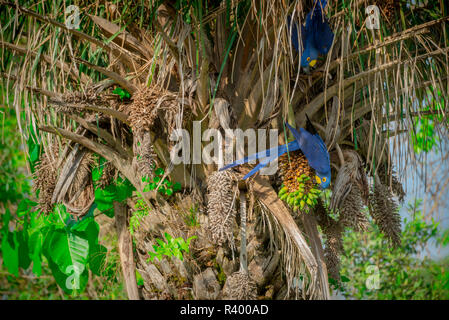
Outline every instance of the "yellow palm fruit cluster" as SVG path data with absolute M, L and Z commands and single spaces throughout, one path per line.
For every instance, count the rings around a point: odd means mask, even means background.
M 284 155 L 279 159 L 280 171 L 283 183 L 278 194 L 281 200 L 286 201 L 289 206 L 295 211 L 301 210 L 307 212 L 314 207 L 321 192 L 315 185 L 311 177 L 315 176 L 314 170 L 309 166 L 306 158 L 302 152 L 300 150 L 289 153 L 289 155 Z

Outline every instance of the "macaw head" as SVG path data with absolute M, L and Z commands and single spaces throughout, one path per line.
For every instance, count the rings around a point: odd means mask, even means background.
M 322 189 L 327 189 L 325 188 L 329 187 L 331 180 L 331 173 L 330 171 L 323 174 L 323 173 L 316 172 L 316 174 L 315 178 L 317 183 Z
M 309 70 L 310 67 L 314 67 L 316 65 L 318 56 L 318 51 L 315 47 L 308 45 L 304 50 L 301 57 L 301 65 L 305 70 Z

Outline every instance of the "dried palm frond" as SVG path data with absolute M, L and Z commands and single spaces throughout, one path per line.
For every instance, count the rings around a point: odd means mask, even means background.
M 91 206 L 94 200 L 94 191 L 91 171 L 91 167 L 94 161 L 94 158 L 90 152 L 76 144 L 71 151 L 66 157 L 61 158 L 61 162 L 62 166 L 58 173 L 54 189 L 52 193 L 51 204 L 62 203 L 66 206 L 68 212 L 75 216 L 80 217 L 87 213 Z
M 85 91 L 81 92 L 77 92 L 77 91 L 74 92 L 70 91 L 66 92 L 62 95 L 61 100 L 67 103 L 77 104 L 81 103 L 94 104 L 100 105 L 105 104 L 105 100 L 100 96 L 94 88 L 90 87 L 88 87 Z
M 94 192 L 91 169 L 94 162 L 94 158 L 91 152 L 86 152 L 77 169 L 73 180 L 64 199 L 64 203 L 67 208 L 67 211 L 73 215 L 79 218 L 87 213 L 94 200 Z
M 369 204 L 370 213 L 376 223 L 379 227 L 380 231 L 384 233 L 391 241 L 394 246 L 398 246 L 401 241 L 400 237 L 401 231 L 401 221 L 397 205 L 387 187 L 382 184 L 377 178 L 374 185 L 374 189 L 370 195 L 370 206 Z
M 228 170 L 214 172 L 208 177 L 207 184 L 208 199 L 207 204 L 207 211 L 209 218 L 208 226 L 209 236 L 214 243 L 221 246 L 227 243 L 233 248 L 234 246 L 234 236 L 233 231 L 235 224 L 235 219 L 236 211 L 235 206 L 238 189 L 236 187 L 236 179 L 233 173 Z

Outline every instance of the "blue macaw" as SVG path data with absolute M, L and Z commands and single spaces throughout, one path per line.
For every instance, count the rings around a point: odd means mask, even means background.
M 306 114 L 307 122 L 306 129 L 300 128 L 299 132 L 287 123 L 286 125 L 292 133 L 295 138 L 295 140 L 287 144 L 281 145 L 277 147 L 257 153 L 236 161 L 220 169 L 220 171 L 246 163 L 260 158 L 259 164 L 243 177 L 244 180 L 251 176 L 274 160 L 287 152 L 301 150 L 307 159 L 310 166 L 315 170 L 316 176 L 315 178 L 318 185 L 323 189 L 327 188 L 330 184 L 331 180 L 331 173 L 329 155 L 325 144 L 310 121 Z
M 333 41 L 334 35 L 323 13 L 323 11 L 327 4 L 327 0 L 316 0 L 314 7 L 307 15 L 306 18 L 305 26 L 301 26 L 301 33 L 304 49 L 301 55 L 301 67 L 303 68 L 308 72 L 310 67 L 314 67 L 316 63 L 319 54 L 326 55 L 329 51 Z M 300 53 L 297 23 L 291 23 L 291 18 L 289 15 L 288 20 L 289 32 L 291 32 L 291 37 L 292 43 L 296 50 Z

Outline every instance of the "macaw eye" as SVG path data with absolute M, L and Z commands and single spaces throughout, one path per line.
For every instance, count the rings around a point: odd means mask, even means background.
M 307 59 L 307 61 L 308 63 L 311 59 L 309 56 Z
M 327 179 L 324 177 L 322 179 L 323 182 L 326 182 Z

